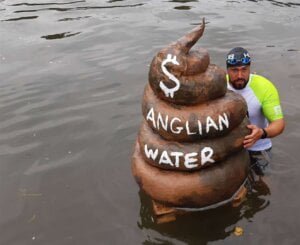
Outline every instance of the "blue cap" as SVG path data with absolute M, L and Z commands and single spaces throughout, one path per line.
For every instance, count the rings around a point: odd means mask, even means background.
M 251 58 L 247 50 L 241 47 L 236 47 L 229 51 L 229 52 L 227 55 L 226 61 L 227 67 L 237 66 L 241 66 L 250 65 L 251 63 Z

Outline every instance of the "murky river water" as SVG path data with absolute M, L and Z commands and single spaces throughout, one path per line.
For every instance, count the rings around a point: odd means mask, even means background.
M 208 244 L 300 244 L 300 200 L 299 130 L 300 111 L 300 0 L 239 0 L 235 1 L 201 0 L 145 1 L 123 0 L 58 0 L 0 0 L 0 224 L 0 245 L 25 244 Z M 230 48 L 241 45 L 248 48 L 253 58 L 253 70 L 271 79 L 279 89 L 287 125 L 284 134 L 274 140 L 273 160 L 270 175 L 267 180 L 271 194 L 260 192 L 250 195 L 244 205 L 236 209 L 223 207 L 206 212 L 198 212 L 182 217 L 174 223 L 160 225 L 154 224 L 148 198 L 141 194 L 131 174 L 130 159 L 133 144 L 142 118 L 141 109 L 141 100 L 151 59 L 160 48 L 173 41 L 194 27 L 204 16 L 208 22 L 205 34 L 197 45 L 208 49 L 212 62 L 224 68 L 224 56 Z M 245 233 L 239 238 L 232 233 L 236 226 L 242 227 Z

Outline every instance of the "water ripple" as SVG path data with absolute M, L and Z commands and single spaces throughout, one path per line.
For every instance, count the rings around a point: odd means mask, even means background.
M 67 5 L 77 3 L 82 3 L 87 1 L 84 0 L 81 0 L 77 1 L 62 3 L 55 3 L 51 2 L 45 3 L 21 3 L 9 5 L 10 6 L 36 6 L 51 5 Z
M 174 9 L 181 10 L 189 10 L 193 7 L 189 6 L 177 6 L 175 7 L 174 8 Z
M 104 9 L 121 8 L 126 8 L 137 7 L 145 5 L 144 3 L 138 3 L 140 4 L 125 5 L 121 5 L 103 6 L 89 6 L 83 7 L 65 8 L 44 8 L 40 9 L 22 10 L 17 10 L 13 12 L 16 13 L 24 13 L 33 12 L 46 11 L 50 10 L 51 11 L 57 11 L 61 12 L 73 10 L 85 10 L 100 9 Z
M 299 3 L 295 3 L 291 2 L 285 3 L 280 1 L 272 0 L 266 0 L 272 3 L 274 5 L 281 7 L 287 7 L 300 6 L 300 5 Z
M 300 6 L 300 3 L 289 2 L 285 2 L 274 0 L 266 0 L 268 3 L 269 1 L 272 5 L 280 7 L 296 7 Z M 247 0 L 247 1 L 256 3 L 265 1 L 265 0 Z M 232 2 L 237 2 L 235 1 L 229 1 Z
M 169 0 L 169 2 L 182 3 L 196 2 L 199 2 L 199 0 Z
M 64 32 L 62 33 L 52 34 L 41 36 L 41 38 L 43 38 L 47 40 L 49 40 L 60 39 L 74 36 L 80 34 L 81 32 L 72 33 L 70 32 Z
M 28 10 L 17 10 L 13 12 L 16 13 L 22 13 L 37 12 L 50 10 L 57 11 L 61 12 L 64 11 L 74 10 L 76 8 L 44 8 L 42 9 L 36 9 L 32 10 L 34 9 Z
M 72 123 L 80 121 L 85 121 L 87 117 L 83 116 L 70 116 L 66 118 L 60 118 L 53 120 L 48 120 L 44 122 L 39 123 L 36 125 L 32 125 L 34 124 L 31 119 L 31 125 L 30 127 L 22 128 L 18 127 L 18 129 L 9 131 L 0 135 L 0 140 L 3 141 L 10 139 L 10 140 L 15 139 L 20 136 L 23 136 L 29 133 L 32 134 L 33 132 L 37 132 L 45 130 L 48 130 L 52 128 L 56 128 L 66 126 L 71 124 L 69 123 Z
M 125 95 L 120 97 L 111 98 L 109 99 L 99 100 L 98 97 L 102 97 L 105 94 L 111 94 L 109 93 L 105 93 L 103 94 L 97 94 L 90 96 L 98 99 L 95 101 L 91 101 L 83 103 L 78 104 L 74 104 L 69 107 L 67 106 L 60 108 L 55 107 L 52 111 L 49 107 L 53 107 L 53 104 L 52 104 L 48 102 L 43 105 L 43 104 L 37 105 L 39 106 L 28 105 L 28 107 L 21 107 L 18 111 L 18 112 L 30 110 L 31 113 L 34 113 L 38 111 L 47 111 L 46 114 L 47 117 L 52 116 L 65 116 L 69 113 L 82 111 L 85 109 L 96 107 L 100 105 L 110 104 L 110 103 L 126 101 L 124 100 L 128 99 L 129 95 Z
M 83 17 L 79 16 L 81 17 L 67 18 L 60 19 L 57 21 L 61 22 L 59 21 L 73 21 L 83 19 L 89 18 L 92 16 L 81 16 Z
M 29 20 L 38 18 L 40 16 L 23 16 L 25 17 L 13 18 L 8 19 L 4 20 L 1 21 L 14 21 L 25 20 Z
M 81 156 L 83 152 L 78 152 L 78 153 L 71 155 L 66 155 L 65 157 L 61 158 L 58 160 L 49 161 L 45 164 L 40 163 L 43 161 L 39 160 L 35 161 L 24 173 L 26 175 L 30 175 L 38 173 L 43 172 L 61 167 L 72 163 L 76 160 Z
M 110 0 L 106 2 L 110 3 L 119 2 L 125 1 L 123 0 Z
M 0 156 L 6 155 L 10 155 L 19 154 L 25 152 L 30 151 L 40 146 L 42 144 L 38 142 L 34 142 L 25 145 L 17 146 L 11 146 L 6 144 L 0 145 Z

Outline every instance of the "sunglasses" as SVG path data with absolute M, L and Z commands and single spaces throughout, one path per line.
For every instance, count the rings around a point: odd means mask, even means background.
M 251 60 L 252 59 L 248 56 L 244 57 L 240 59 L 236 59 L 232 57 L 227 58 L 226 62 L 228 63 L 226 64 L 232 65 L 236 65 L 242 63 L 243 65 L 247 65 L 250 64 Z

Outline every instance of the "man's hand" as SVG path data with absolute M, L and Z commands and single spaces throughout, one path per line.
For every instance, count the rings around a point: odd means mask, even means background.
M 251 124 L 247 126 L 247 127 L 252 130 L 250 135 L 245 136 L 244 143 L 243 141 L 244 147 L 244 148 L 248 148 L 252 146 L 256 141 L 260 139 L 263 134 L 263 130 L 257 126 Z M 267 136 L 268 138 L 272 138 L 282 133 L 285 127 L 285 123 L 284 119 L 277 119 L 277 120 L 270 122 L 267 128 L 265 128 L 266 133 L 267 131 Z
M 260 139 L 263 134 L 263 130 L 255 125 L 251 124 L 246 126 L 252 130 L 250 134 L 246 136 L 243 142 L 244 146 L 244 148 L 248 148 L 252 146 L 256 141 Z

